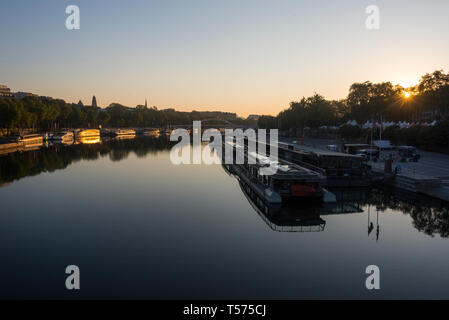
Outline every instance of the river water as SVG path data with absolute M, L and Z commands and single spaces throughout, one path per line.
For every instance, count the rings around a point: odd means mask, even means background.
M 337 205 L 316 206 L 299 204 L 280 207 L 266 207 L 226 167 L 219 165 L 173 165 L 170 160 L 170 146 L 165 138 L 137 138 L 132 140 L 110 141 L 94 144 L 60 145 L 0 156 L 0 298 L 117 299 L 225 299 L 400 298 L 449 298 L 449 210 L 447 204 L 410 194 L 376 189 L 336 192 L 341 200 Z M 65 267 L 76 264 L 80 270 L 80 291 L 70 291 L 65 288 Z M 367 265 L 377 265 L 380 270 L 380 290 L 366 290 Z

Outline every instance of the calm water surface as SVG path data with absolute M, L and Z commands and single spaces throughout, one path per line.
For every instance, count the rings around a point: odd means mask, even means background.
M 138 138 L 133 140 L 104 142 L 99 144 L 50 147 L 38 150 L 0 156 L 0 298 L 135 298 L 154 299 L 177 298 L 250 298 L 288 299 L 311 298 L 449 298 L 449 212 L 447 204 L 411 195 L 374 190 L 339 193 L 339 197 L 346 199 L 335 206 L 312 207 L 299 205 L 280 208 L 263 206 L 234 176 L 221 165 L 175 166 L 170 163 L 168 145 L 166 139 Z M 71 264 L 79 265 L 81 272 L 81 290 L 76 292 L 65 290 L 65 267 Z M 381 290 L 373 292 L 365 288 L 365 267 L 373 263 L 381 269 Z M 368 227 L 372 221 L 374 229 L 368 234 Z

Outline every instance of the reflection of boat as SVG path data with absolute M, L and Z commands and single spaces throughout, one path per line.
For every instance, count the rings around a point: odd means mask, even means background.
M 129 134 L 127 135 L 116 135 L 118 136 L 114 137 L 114 140 L 126 140 L 133 139 L 137 136 L 134 134 Z
M 100 134 L 100 130 L 98 129 L 82 129 L 75 131 L 75 134 L 76 138 L 89 137 L 98 137 L 99 139 Z
M 363 207 L 364 205 L 362 200 L 366 191 L 361 190 L 358 192 L 353 190 L 348 194 L 342 195 L 338 193 L 338 197 L 342 202 L 317 204 L 309 203 L 298 203 L 278 204 L 269 203 L 263 198 L 259 194 L 253 185 L 248 184 L 240 178 L 237 171 L 235 171 L 236 165 L 231 165 L 221 164 L 226 172 L 239 180 L 239 185 L 243 193 L 253 208 L 270 228 L 275 231 L 284 232 L 315 232 L 324 231 L 326 222 L 320 217 L 324 215 L 363 213 Z
M 3 153 L 7 153 L 14 152 L 18 149 L 23 146 L 23 143 L 15 141 L 0 141 L 0 150 L 2 151 L 6 151 Z
M 151 130 L 147 130 L 143 131 L 143 135 L 149 136 L 153 136 L 158 137 L 162 134 L 161 133 L 159 129 L 149 129 Z
M 73 138 L 71 139 L 67 139 L 59 141 L 55 141 L 55 143 L 59 144 L 66 145 L 66 146 L 74 144 L 75 140 Z M 85 138 L 80 138 L 83 139 L 87 139 Z
M 77 144 L 78 143 L 87 144 L 93 144 L 100 143 L 101 141 L 100 136 L 92 136 L 88 137 L 80 137 L 76 139 Z
M 131 129 L 113 129 L 112 131 L 111 129 L 111 134 L 116 136 L 125 135 L 135 135 L 136 133 L 136 131 Z
M 64 141 L 73 140 L 74 138 L 74 133 L 71 131 L 64 131 L 53 135 L 52 138 L 52 140 L 59 141 Z
M 43 147 L 43 143 L 41 144 L 31 144 L 27 145 L 22 149 L 19 151 L 31 151 L 41 149 L 39 148 Z
M 283 207 L 279 204 L 268 204 L 256 194 L 250 186 L 240 181 L 239 183 L 240 187 L 250 204 L 264 221 L 272 230 L 280 232 L 319 232 L 324 230 L 326 222 L 320 217 L 318 212 L 314 206 L 305 207 L 301 207 L 295 210 L 289 210 Z
M 35 150 L 41 148 L 44 144 L 42 135 L 34 134 L 28 135 L 22 135 L 15 138 L 11 140 L 0 143 L 0 154 L 4 154 L 13 153 L 17 151 L 26 151 Z
M 170 129 L 164 129 L 166 130 L 162 130 L 161 129 L 160 134 L 168 136 L 170 136 L 172 132 Z

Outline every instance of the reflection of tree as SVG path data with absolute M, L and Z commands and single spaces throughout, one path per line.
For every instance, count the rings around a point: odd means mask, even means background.
M 169 148 L 169 141 L 164 137 L 159 138 L 143 137 L 139 137 L 135 139 L 118 141 L 114 140 L 106 141 L 100 144 L 78 144 L 66 147 L 58 145 L 31 151 L 14 153 L 0 157 L 0 186 L 24 178 L 24 177 L 37 175 L 44 172 L 51 172 L 67 168 L 71 164 L 83 160 L 95 160 L 108 155 L 112 161 L 119 161 L 127 158 L 129 153 L 133 152 L 139 157 L 144 157 L 149 154 L 153 154 Z
M 443 208 L 439 209 L 435 208 L 426 208 L 423 210 L 413 210 L 410 214 L 414 221 L 414 225 L 416 229 L 429 235 L 433 236 L 438 233 L 440 236 L 445 238 L 449 237 L 449 208 Z
M 388 209 L 399 211 L 408 214 L 412 217 L 414 227 L 421 232 L 431 236 L 438 234 L 442 237 L 446 238 L 449 237 L 449 207 L 447 203 L 437 200 L 406 192 L 396 192 L 393 190 L 384 191 L 378 190 L 371 190 L 365 204 L 375 205 L 379 211 L 384 211 Z
M 116 162 L 123 160 L 124 160 L 128 157 L 129 153 L 129 150 L 123 149 L 112 149 L 109 154 L 110 160 Z

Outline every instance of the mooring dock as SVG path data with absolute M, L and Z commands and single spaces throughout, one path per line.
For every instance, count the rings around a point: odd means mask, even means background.
M 397 174 L 385 174 L 384 184 L 400 189 L 416 193 L 422 194 L 439 199 L 445 201 L 449 201 L 449 186 L 446 185 L 446 180 L 440 177 L 434 177 L 422 174 L 418 174 L 414 172 L 405 171 Z M 377 172 L 381 175 L 383 173 L 377 164 L 373 166 L 373 171 Z

